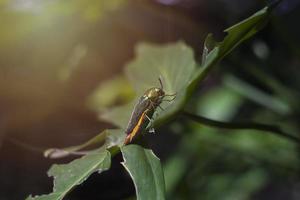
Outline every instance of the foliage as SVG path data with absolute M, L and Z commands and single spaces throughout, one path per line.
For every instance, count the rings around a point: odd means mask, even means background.
M 172 103 L 164 102 L 161 105 L 165 110 L 157 110 L 155 115 L 159 118 L 158 119 L 154 118 L 154 123 L 162 119 L 167 119 L 180 110 L 185 99 L 184 93 L 185 93 L 190 80 L 196 68 L 196 66 L 192 49 L 188 47 L 182 42 L 163 46 L 148 44 L 140 44 L 137 49 L 137 58 L 127 65 L 126 70 L 126 74 L 135 90 L 138 97 L 142 95 L 144 91 L 154 86 L 160 87 L 158 79 L 161 75 L 165 93 L 168 94 L 174 94 L 176 91 L 176 98 Z M 125 129 L 136 99 L 127 104 L 127 105 L 116 107 L 101 115 L 101 118 Z
M 150 199 L 148 200 L 154 199 L 161 200 L 165 198 L 165 188 L 164 177 L 160 161 L 154 154 L 151 150 L 144 149 L 140 146 L 136 145 L 128 145 L 123 147 L 122 147 L 121 151 L 124 159 L 123 165 L 126 169 L 132 178 L 134 182 L 136 190 L 137 195 L 137 199 L 139 200 Z
M 53 165 L 49 171 L 47 175 L 54 177 L 54 184 L 53 193 L 36 197 L 30 197 L 26 199 L 31 200 L 59 200 L 63 198 L 71 189 L 85 181 L 88 176 L 95 172 L 101 173 L 101 172 L 106 170 L 110 168 L 110 152 L 106 151 L 96 151 L 88 154 L 79 159 L 77 159 L 68 164 L 60 165 Z
M 210 34 L 205 43 L 202 65 L 198 65 L 194 58 L 193 50 L 183 42 L 165 45 L 141 44 L 136 48 L 136 58 L 126 66 L 125 73 L 136 93 L 136 98 L 125 105 L 115 107 L 101 114 L 101 118 L 121 128 L 116 130 L 107 130 L 105 135 L 98 136 L 82 145 L 61 150 L 57 149 L 48 151 L 47 155 L 51 157 L 61 157 L 81 150 L 92 144 L 100 144 L 106 139 L 105 145 L 96 150 L 88 152 L 85 156 L 66 165 L 59 166 L 55 165 L 50 170 L 48 174 L 55 177 L 54 193 L 44 196 L 28 199 L 45 199 L 49 198 L 60 199 L 75 186 L 83 182 L 91 173 L 108 169 L 111 157 L 121 150 L 124 160 L 124 165 L 134 182 L 138 199 L 165 199 L 165 190 L 164 177 L 159 159 L 149 150 L 137 145 L 131 145 L 123 146 L 124 135 L 122 130 L 125 128 L 134 105 L 138 98 L 147 89 L 154 86 L 159 86 L 158 77 L 162 77 L 164 89 L 167 94 L 177 93 L 175 101 L 162 103 L 163 110 L 157 110 L 154 116 L 154 126 L 157 127 L 170 121 L 181 113 L 199 85 L 216 65 L 220 61 L 242 42 L 250 38 L 264 26 L 269 18 L 271 9 L 266 7 L 245 20 L 225 30 L 227 34 L 222 42 L 215 42 Z M 253 139 L 254 135 L 246 134 L 246 140 L 243 133 L 231 139 L 214 133 L 218 132 L 200 128 L 211 135 L 207 136 L 197 134 L 200 129 L 197 125 L 190 124 L 186 129 L 190 129 L 191 135 L 184 135 L 182 141 L 182 148 L 192 155 L 212 155 L 217 154 L 210 146 L 221 145 L 218 152 L 228 148 L 232 151 L 248 151 L 247 146 L 255 152 L 255 149 L 279 145 L 288 146 L 289 142 L 285 143 L 277 140 L 262 138 L 262 144 Z M 221 175 L 215 178 L 216 182 L 208 182 L 206 186 L 209 191 L 218 188 L 226 189 L 227 185 L 231 184 L 233 188 L 243 189 L 243 185 L 248 184 L 249 191 L 243 191 L 248 194 L 256 190 L 265 179 L 261 178 L 258 183 L 251 177 L 265 177 L 264 173 L 259 167 L 252 171 L 248 171 L 241 179 L 235 180 L 231 175 Z M 166 163 L 165 169 L 168 169 L 166 174 L 167 192 L 173 191 L 176 186 L 180 185 L 179 179 L 183 177 L 186 166 L 182 165 L 191 159 L 179 149 L 179 153 L 174 156 L 171 161 Z M 225 104 L 230 103 L 231 108 L 239 106 L 240 100 L 236 97 L 235 101 L 221 102 Z M 107 142 L 114 131 L 119 138 L 116 143 Z M 238 199 L 243 198 L 243 192 L 238 196 L 230 195 L 232 191 L 227 191 L 228 198 Z M 198 173 L 200 162 L 192 166 L 194 173 Z M 223 191 L 217 191 L 210 199 L 219 198 Z M 230 140 L 230 146 L 222 146 L 223 140 Z M 294 155 L 286 159 L 292 162 L 297 163 Z M 245 140 L 249 141 L 253 140 L 252 146 L 248 144 L 242 144 Z M 222 111 L 224 115 L 229 114 L 229 109 Z M 274 158 L 271 162 L 281 162 Z M 93 102 L 93 107 L 97 107 L 97 103 Z M 199 184 L 195 179 L 195 185 Z M 112 95 L 113 98 L 119 95 Z

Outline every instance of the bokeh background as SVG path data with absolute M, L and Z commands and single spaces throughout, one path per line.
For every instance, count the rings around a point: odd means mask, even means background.
M 0 7 L 0 199 L 24 199 L 30 194 L 42 194 L 52 192 L 52 179 L 47 177 L 46 173 L 52 163 L 66 163 L 74 158 L 51 160 L 43 157 L 41 150 L 51 147 L 62 147 L 79 144 L 94 136 L 102 130 L 113 126 L 97 119 L 101 108 L 125 102 L 132 94 L 122 77 L 122 70 L 125 64 L 134 58 L 134 46 L 140 42 L 166 43 L 182 40 L 194 49 L 196 59 L 200 63 L 203 44 L 206 35 L 211 32 L 220 40 L 224 37 L 223 30 L 249 16 L 266 5 L 268 1 L 250 0 L 108 0 L 73 0 L 69 1 L 55 0 L 0 0 Z M 181 119 L 156 130 L 159 134 L 145 136 L 156 154 L 161 158 L 165 169 L 168 199 L 177 199 L 238 200 L 242 199 L 293 200 L 300 199 L 300 150 L 298 145 L 284 138 L 257 131 L 232 131 L 209 128 Z M 300 0 L 284 0 L 274 12 L 270 22 L 260 33 L 233 52 L 217 67 L 200 87 L 188 107 L 197 113 L 213 119 L 225 121 L 249 120 L 279 125 L 292 134 L 300 136 L 300 89 L 300 28 L 297 23 L 300 18 Z M 95 174 L 69 194 L 66 199 L 78 200 L 83 199 L 132 199 L 134 195 L 134 187 L 132 181 L 120 164 L 121 156 L 116 156 L 113 161 L 112 169 L 100 175 Z M 102 87 L 108 82 L 109 87 Z

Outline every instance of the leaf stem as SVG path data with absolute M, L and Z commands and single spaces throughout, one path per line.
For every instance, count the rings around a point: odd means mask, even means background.
M 283 131 L 279 126 L 266 124 L 253 122 L 223 122 L 215 120 L 209 119 L 205 117 L 197 115 L 184 111 L 183 110 L 182 115 L 194 121 L 208 126 L 226 129 L 250 129 L 262 131 L 266 131 L 267 133 L 271 133 L 285 138 L 297 143 L 300 144 L 300 138 L 297 137 L 289 134 Z

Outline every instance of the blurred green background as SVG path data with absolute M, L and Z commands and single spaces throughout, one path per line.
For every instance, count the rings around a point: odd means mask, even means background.
M 223 30 L 247 17 L 266 5 L 268 1 L 236 0 L 90 0 L 73 0 L 69 1 L 55 0 L 0 0 L 0 186 L 0 199 L 23 199 L 31 193 L 36 194 L 51 192 L 52 180 L 45 174 L 53 162 L 64 163 L 73 159 L 54 160 L 44 159 L 40 150 L 51 147 L 62 147 L 79 144 L 112 125 L 99 121 L 98 115 L 104 108 L 126 102 L 134 95 L 122 73 L 123 66 L 134 58 L 134 46 L 140 42 L 166 43 L 183 40 L 194 49 L 196 58 L 200 62 L 204 38 L 210 31 L 220 40 L 224 35 Z M 300 200 L 300 150 L 297 144 L 279 136 L 251 130 L 236 131 L 211 128 L 194 123 L 183 118 L 179 118 L 157 130 L 158 135 L 144 135 L 155 153 L 162 159 L 166 179 L 168 199 L 243 200 L 251 199 L 276 200 Z M 285 0 L 276 9 L 267 27 L 228 56 L 199 88 L 187 108 L 195 113 L 214 119 L 225 121 L 254 121 L 279 125 L 286 131 L 300 137 L 300 70 L 300 27 L 296 24 L 300 18 L 300 2 L 296 0 Z M 129 176 L 120 165 L 121 157 L 117 156 L 113 159 L 112 169 L 100 175 L 95 174 L 83 184 L 70 193 L 66 199 L 131 199 L 134 195 L 134 187 Z

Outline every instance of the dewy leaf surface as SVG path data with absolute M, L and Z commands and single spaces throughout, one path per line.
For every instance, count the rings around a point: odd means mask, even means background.
M 86 155 L 67 164 L 53 165 L 48 172 L 48 175 L 54 177 L 54 185 L 53 192 L 47 195 L 38 196 L 34 197 L 28 197 L 27 200 L 60 200 L 70 191 L 76 186 L 80 184 L 86 180 L 92 173 L 96 172 L 100 173 L 110 168 L 111 160 L 111 154 L 107 151 L 103 151 L 101 152 L 93 152 Z
M 129 173 L 133 180 L 135 187 L 138 200 L 161 200 L 165 199 L 165 185 L 163 172 L 161 164 L 159 158 L 157 158 L 151 150 L 145 149 L 143 147 L 136 145 L 127 145 L 121 148 L 123 156 L 124 162 L 122 163 L 123 165 Z

